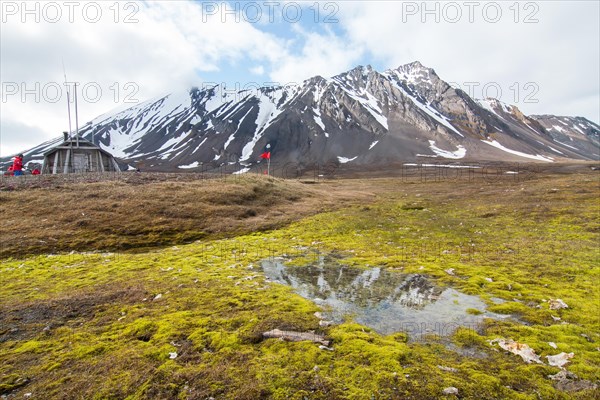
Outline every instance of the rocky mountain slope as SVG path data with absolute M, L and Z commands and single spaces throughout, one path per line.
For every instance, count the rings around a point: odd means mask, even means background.
M 100 116 L 80 130 L 81 136 L 94 141 L 130 166 L 159 170 L 193 170 L 227 166 L 232 171 L 247 171 L 258 163 L 266 145 L 270 145 L 273 162 L 305 165 L 335 163 L 373 166 L 393 162 L 427 162 L 447 160 L 480 161 L 550 162 L 573 159 L 580 160 L 595 160 L 599 158 L 600 126 L 582 117 L 526 116 L 517 107 L 492 99 L 476 100 L 442 80 L 434 70 L 415 62 L 382 72 L 360 66 L 331 78 L 313 77 L 296 86 L 266 87 L 234 93 L 221 91 L 219 87 L 197 88 L 140 103 L 126 110 Z M 24 152 L 26 161 L 40 161 L 44 151 L 61 142 L 62 137 L 42 144 Z

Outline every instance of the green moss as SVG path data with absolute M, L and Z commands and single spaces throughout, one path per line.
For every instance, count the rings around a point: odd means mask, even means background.
M 486 344 L 485 338 L 478 334 L 475 330 L 461 327 L 456 330 L 452 338 L 454 343 L 462 347 L 468 347 L 477 346 L 484 347 Z
M 14 348 L 13 352 L 16 354 L 23 353 L 40 353 L 44 351 L 44 343 L 40 341 L 34 340 L 30 340 L 32 341 L 27 341 L 20 344 L 15 348 Z
M 469 186 L 460 187 L 468 196 L 437 193 L 443 186 L 432 185 L 398 189 L 395 183 L 370 206 L 347 207 L 310 217 L 279 230 L 131 254 L 107 255 L 72 254 L 8 260 L 0 266 L 1 307 L 17 320 L 35 312 L 39 321 L 20 324 L 20 331 L 0 345 L 0 389 L 43 394 L 45 398 L 149 398 L 300 399 L 441 398 L 443 387 L 456 386 L 462 398 L 482 399 L 585 398 L 585 394 L 571 396 L 556 390 L 547 376 L 559 371 L 554 367 L 524 364 L 520 358 L 489 344 L 493 338 L 509 338 L 529 345 L 542 358 L 562 352 L 575 352 L 567 368 L 584 379 L 596 380 L 600 365 L 597 284 L 600 274 L 597 256 L 598 231 L 588 229 L 597 215 L 596 198 L 576 192 L 590 183 L 570 181 L 563 200 L 545 204 L 545 181 L 523 191 L 508 186 L 500 197 L 491 184 L 480 191 Z M 301 268 L 324 254 L 341 257 L 346 265 L 380 266 L 401 272 L 428 274 L 441 286 L 450 286 L 465 293 L 482 296 L 490 311 L 508 316 L 501 320 L 485 319 L 481 327 L 458 328 L 450 339 L 430 335 L 411 342 L 405 332 L 382 337 L 372 329 L 350 321 L 324 329 L 313 314 L 320 308 L 294 293 L 291 289 L 266 281 L 260 269 L 260 260 L 287 254 L 290 264 Z M 315 331 L 332 339 L 331 351 L 309 342 L 293 343 L 274 339 L 264 340 L 262 333 L 275 328 L 300 331 Z M 31 379 L 26 388 L 12 387 L 25 365 Z M 570 308 L 550 311 L 548 301 L 560 297 Z M 469 309 L 468 314 L 479 315 L 484 309 Z M 427 206 L 421 209 L 405 206 L 412 204 Z M 548 211 L 537 210 L 543 202 Z M 412 191 L 424 192 L 418 199 Z

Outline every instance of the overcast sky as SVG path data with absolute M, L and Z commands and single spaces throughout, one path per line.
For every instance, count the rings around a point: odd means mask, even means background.
M 376 1 L 304 2 L 282 1 L 237 2 L 159 1 L 69 1 L 29 2 L 1 0 L 0 62 L 1 99 L 0 108 L 0 156 L 7 156 L 58 136 L 68 127 L 66 90 L 64 86 L 63 61 L 69 81 L 79 81 L 79 126 L 101 114 L 177 90 L 224 82 L 231 88 L 274 82 L 284 84 L 301 81 L 314 75 L 331 76 L 360 65 L 370 65 L 381 71 L 417 60 L 435 70 L 441 78 L 464 90 L 475 98 L 494 97 L 517 106 L 527 114 L 549 114 L 583 116 L 597 123 L 600 119 L 600 10 L 598 1 L 466 1 L 446 2 Z

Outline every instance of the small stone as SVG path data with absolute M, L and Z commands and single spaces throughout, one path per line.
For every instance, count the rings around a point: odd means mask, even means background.
M 172 359 L 173 359 L 177 358 L 178 354 L 177 352 L 170 352 L 169 354 L 169 358 Z
M 548 364 L 552 366 L 557 366 L 561 368 L 566 364 L 568 363 L 570 359 L 574 357 L 574 353 L 566 353 L 562 352 L 558 354 L 551 356 L 545 356 L 548 360 Z
M 334 351 L 334 349 L 323 345 L 319 345 L 319 349 L 324 350 L 330 351 Z
M 321 369 L 317 366 L 314 366 L 313 369 L 314 372 L 317 372 Z
M 443 390 L 443 394 L 449 395 L 450 394 L 458 394 L 459 391 L 458 390 L 456 387 L 448 387 L 444 389 Z
M 441 370 L 443 371 L 455 373 L 459 371 L 455 368 L 449 367 L 438 365 L 437 367 Z
M 561 371 L 554 375 L 549 375 L 548 378 L 552 379 L 555 383 L 555 387 L 559 390 L 567 392 L 574 392 L 584 390 L 593 390 L 597 389 L 597 385 L 592 382 L 587 380 L 579 379 L 577 375 L 566 370 L 562 369 Z
M 454 270 L 455 272 L 454 268 L 450 268 L 445 270 L 444 271 L 448 274 L 454 276 L 455 276 Z
M 581 336 L 586 339 L 589 343 L 594 343 L 594 340 L 587 335 L 588 334 L 582 333 Z
M 562 319 L 559 317 L 557 317 L 553 315 L 551 315 L 552 319 L 555 321 L 559 321 Z
M 161 295 L 160 293 L 156 295 L 153 299 L 153 301 L 154 301 L 158 300 L 162 298 L 162 293 Z
M 552 348 L 557 349 L 557 345 L 553 342 L 548 342 L 548 343 Z
M 486 281 L 492 283 L 493 281 L 493 279 L 491 278 L 485 278 Z
M 562 300 L 560 299 L 551 299 L 549 302 L 549 308 L 552 310 L 556 310 L 569 308 L 567 304 Z

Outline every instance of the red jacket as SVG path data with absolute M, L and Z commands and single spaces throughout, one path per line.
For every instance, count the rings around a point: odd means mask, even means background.
M 14 158 L 13 166 L 13 171 L 21 171 L 23 166 L 22 162 L 22 158 L 17 156 L 17 157 Z

